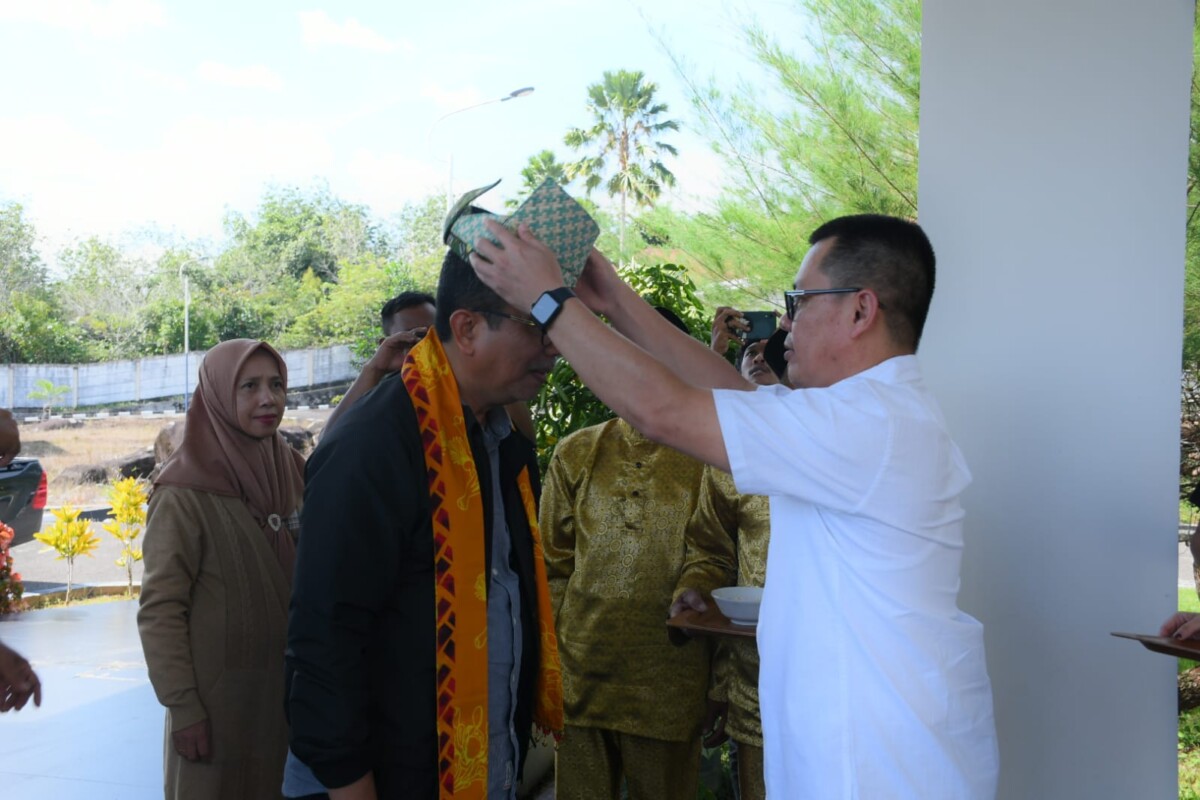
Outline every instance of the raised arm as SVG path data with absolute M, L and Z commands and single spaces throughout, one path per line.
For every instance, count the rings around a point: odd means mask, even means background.
M 728 470 L 728 459 L 718 423 L 711 388 L 754 389 L 727 362 L 703 344 L 677 330 L 618 279 L 608 260 L 594 251 L 577 291 L 578 299 L 569 299 L 548 330 L 549 338 L 583 380 L 609 407 L 649 438 L 662 442 L 714 466 Z M 471 260 L 481 279 L 517 308 L 528 309 L 543 292 L 563 286 L 560 268 L 552 252 L 534 238 L 526 225 L 515 236 L 499 225 L 489 227 L 502 246 L 480 239 Z M 606 314 L 618 330 L 603 325 L 592 310 Z
M 332 430 L 339 418 L 365 394 L 377 385 L 387 374 L 400 370 L 409 350 L 422 339 L 428 329 L 419 329 L 400 331 L 382 340 L 377 349 L 331 414 L 322 433 L 326 435 Z

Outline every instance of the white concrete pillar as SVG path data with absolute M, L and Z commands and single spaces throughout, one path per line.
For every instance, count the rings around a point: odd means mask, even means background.
M 969 495 L 962 606 L 984 621 L 1002 756 L 1000 796 L 1007 799 L 1176 797 L 1175 660 L 1109 636 L 1110 631 L 1153 632 L 1176 605 L 1176 530 L 1185 202 L 1193 0 L 1011 0 L 1001 3 L 930 0 L 924 3 L 920 161 L 920 217 L 939 254 L 938 288 L 920 356 L 975 475 Z

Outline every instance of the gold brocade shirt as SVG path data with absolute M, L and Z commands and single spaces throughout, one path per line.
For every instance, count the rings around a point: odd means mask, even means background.
M 559 442 L 543 485 L 539 518 L 562 662 L 566 725 L 618 731 L 668 741 L 687 741 L 699 736 L 706 707 L 711 650 L 707 638 L 697 637 L 680 646 L 671 643 L 665 623 L 671 602 L 686 589 L 697 589 L 707 598 L 712 589 L 729 583 L 734 576 L 733 543 L 719 527 L 688 532 L 687 522 L 696 510 L 703 464 L 672 449 L 648 440 L 620 419 L 580 430 Z
M 737 558 L 737 585 L 764 586 L 770 527 L 768 498 L 764 496 L 739 494 L 730 474 L 712 467 L 706 467 L 703 474 L 699 503 L 688 526 L 692 536 L 721 531 L 736 540 Z M 759 656 L 754 640 L 731 637 L 717 637 L 717 652 L 714 662 L 714 686 L 709 695 L 718 700 L 728 700 L 729 706 L 725 731 L 736 741 L 762 747 L 762 734 L 758 692 Z

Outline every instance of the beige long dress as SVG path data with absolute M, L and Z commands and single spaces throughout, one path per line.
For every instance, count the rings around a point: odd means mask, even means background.
M 284 655 L 290 582 L 266 537 L 240 499 L 172 486 L 159 486 L 150 500 L 144 546 L 144 568 L 138 624 L 151 682 L 166 711 L 164 780 L 166 798 L 218 800 L 280 798 L 282 774 L 287 748 L 287 733 L 284 712 Z M 189 762 L 174 752 L 170 734 L 206 718 L 211 722 L 212 762 Z

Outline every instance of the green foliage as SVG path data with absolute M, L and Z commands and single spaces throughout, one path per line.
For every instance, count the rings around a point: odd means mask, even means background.
M 846 213 L 875 212 L 910 217 L 916 216 L 917 148 L 921 22 L 919 0 L 805 0 L 797 5 L 797 28 L 807 31 L 811 55 L 801 58 L 787 48 L 795 38 L 791 31 L 772 32 L 752 22 L 742 29 L 743 44 L 762 69 L 762 76 L 750 84 L 733 87 L 699 83 L 684 74 L 704 132 L 727 167 L 727 182 L 712 209 L 693 216 L 661 214 L 650 221 L 658 236 L 668 241 L 695 270 L 707 301 L 743 307 L 759 304 L 789 282 L 807 249 L 807 236 L 820 222 Z
M 322 346 L 355 341 L 364 337 L 373 337 L 372 341 L 378 340 L 379 310 L 389 297 L 390 280 L 385 265 L 376 258 L 348 263 L 343 266 L 340 283 L 329 287 L 327 291 L 310 310 L 298 316 L 286 333 L 279 338 L 279 345 L 285 347 Z
M 1193 33 L 1193 70 L 1191 86 L 1190 127 L 1187 186 L 1186 252 L 1185 269 L 1185 323 L 1183 353 L 1184 369 L 1189 372 L 1193 381 L 1200 375 L 1200 8 L 1197 9 Z
M 731 762 L 730 743 L 728 742 L 714 748 L 702 748 L 701 755 L 700 774 L 697 800 L 731 800 L 736 796 Z
M 1191 109 L 1188 165 L 1183 348 L 1182 352 L 1181 411 L 1180 498 L 1186 497 L 1200 481 L 1200 11 L 1197 12 L 1193 34 L 1193 71 L 1191 87 Z
M 63 310 L 53 297 L 44 298 L 22 292 L 10 292 L 0 318 L 0 363 L 76 363 L 86 358 L 86 351 L 75 330 L 66 322 Z
M 114 245 L 93 236 L 60 251 L 58 259 L 67 276 L 54 287 L 69 324 L 78 331 L 88 360 L 99 361 L 133 357 L 140 352 L 143 329 L 140 311 L 148 296 L 150 267 L 145 262 L 127 255 Z
M 543 473 L 558 441 L 573 431 L 603 422 L 614 417 L 613 412 L 582 384 L 574 370 L 566 360 L 559 359 L 538 396 L 534 411 L 539 461 Z M 658 264 L 646 266 L 631 264 L 618 270 L 624 280 L 652 305 L 666 307 L 682 319 L 696 338 L 707 342 L 710 325 L 706 312 L 696 293 L 695 286 L 682 267 L 674 264 Z
M 436 286 L 446 248 L 441 237 L 442 227 L 447 210 L 445 198 L 440 195 L 432 195 L 419 202 L 406 204 L 395 220 L 396 231 L 394 235 L 396 245 L 393 251 L 395 262 L 390 268 L 393 286 L 420 287 L 432 287 Z
M 384 255 L 387 241 L 365 207 L 349 204 L 331 195 L 327 186 L 320 186 L 308 192 L 295 188 L 276 189 L 268 191 L 252 220 L 233 212 L 226 217 L 226 230 L 234 241 L 238 257 L 274 276 L 289 276 L 298 280 L 309 270 L 323 282 L 337 281 L 342 262 L 366 253 Z
M 521 171 L 522 182 L 518 196 L 507 201 L 506 206 L 511 209 L 517 208 L 523 200 L 547 179 L 551 179 L 561 186 L 568 184 L 570 180 L 568 173 L 568 165 L 559 161 L 553 151 L 545 149 L 530 157 L 526 165 Z
M 54 511 L 55 522 L 42 531 L 34 534 L 34 538 L 58 553 L 57 559 L 66 561 L 68 569 L 65 603 L 69 606 L 73 575 L 73 566 L 75 558 L 80 555 L 92 556 L 94 551 L 99 544 L 99 540 L 91 531 L 87 521 L 79 519 L 79 510 L 69 506 L 63 506 Z
M 54 405 L 58 404 L 59 400 L 71 391 L 69 386 L 56 385 L 48 379 L 39 378 L 34 381 L 35 388 L 27 393 L 28 398 L 42 402 L 44 416 L 47 420 L 51 415 Z
M 25 220 L 23 206 L 11 202 L 0 206 L 0 307 L 6 306 L 12 293 L 20 293 L 45 299 L 46 270 L 36 249 L 36 233 L 34 227 Z
M 629 201 L 640 207 L 653 206 L 664 187 L 673 187 L 676 183 L 674 175 L 661 160 L 664 154 L 677 155 L 676 147 L 659 138 L 668 131 L 679 131 L 679 121 L 660 118 L 669 111 L 667 104 L 654 101 L 657 84 L 645 80 L 643 71 L 604 71 L 602 82 L 588 86 L 587 110 L 593 118 L 591 127 L 570 129 L 563 141 L 574 150 L 590 151 L 567 167 L 568 176 L 583 179 L 588 194 L 602 185 L 610 197 L 620 197 L 620 248 L 624 258 L 625 231 L 629 218 Z
M 135 541 L 142 532 L 146 521 L 146 506 L 148 495 L 145 483 L 132 477 L 114 481 L 109 490 L 109 497 L 112 508 L 111 520 L 102 525 L 103 529 L 119 541 L 122 546 L 120 557 L 115 561 L 116 565 L 125 569 L 127 573 L 127 596 L 132 597 L 133 573 L 133 564 L 142 560 L 143 556 L 141 549 L 134 546 Z
M 164 355 L 182 353 L 184 345 L 184 302 L 182 298 L 161 297 L 148 302 L 140 312 L 143 333 L 140 355 Z M 189 349 L 194 351 L 207 350 L 220 341 L 217 335 L 218 322 L 216 309 L 209 305 L 192 303 L 188 309 L 188 329 Z

